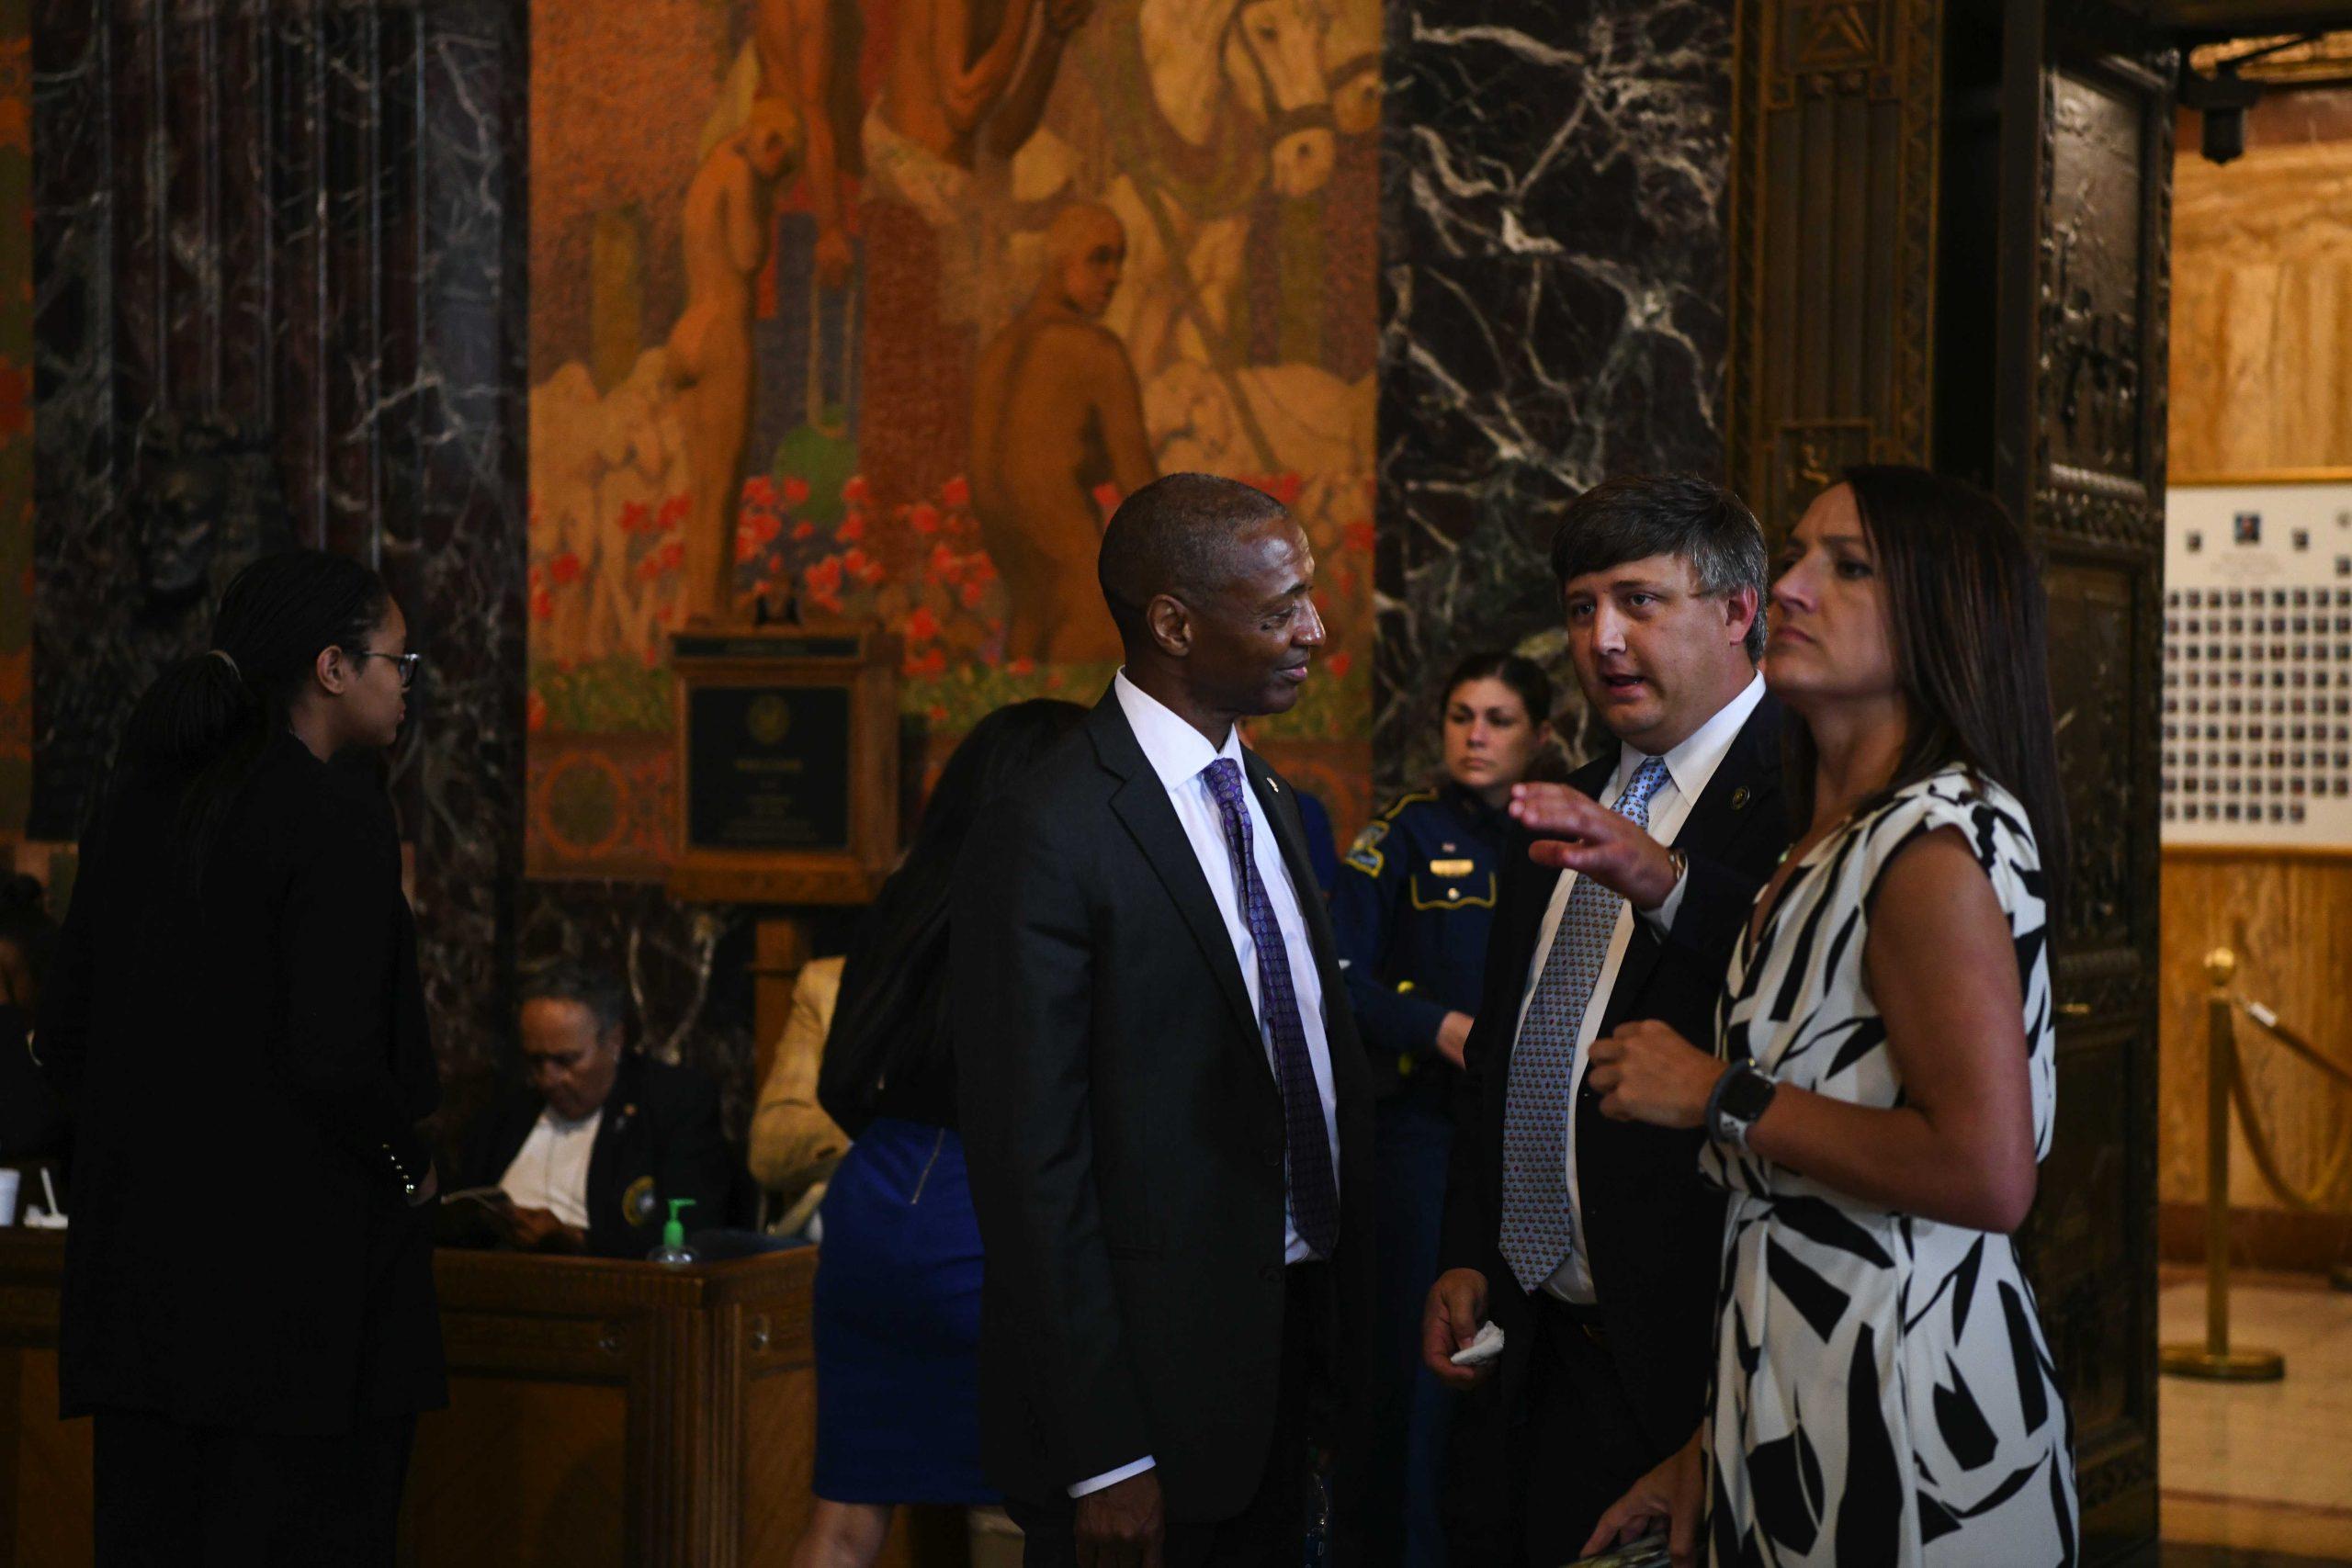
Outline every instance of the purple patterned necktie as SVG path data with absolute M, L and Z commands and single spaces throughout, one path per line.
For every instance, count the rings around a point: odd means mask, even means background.
M 1330 1258 L 1338 1233 L 1339 1201 L 1320 1095 L 1315 1079 L 1285 943 L 1254 861 L 1251 824 L 1243 801 L 1243 779 L 1238 762 L 1220 757 L 1202 773 L 1218 807 L 1233 863 L 1244 919 L 1251 937 L 1259 974 L 1261 1022 L 1270 1044 L 1283 1108 L 1290 1216 L 1299 1236 L 1317 1258 Z
M 1555 1272 L 1570 1251 L 1573 1221 L 1566 1178 L 1566 1144 L 1576 1042 L 1608 952 L 1624 899 L 1590 877 L 1577 877 L 1522 1021 L 1509 1066 L 1504 1136 L 1504 1168 L 1499 1250 L 1523 1291 L 1532 1293 Z M 1668 777 L 1663 757 L 1647 757 L 1611 808 L 1645 829 L 1649 799 Z

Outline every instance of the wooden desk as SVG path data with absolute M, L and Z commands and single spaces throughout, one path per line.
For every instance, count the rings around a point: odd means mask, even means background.
M 786 1563 L 810 1507 L 814 1393 L 809 1304 L 816 1255 L 803 1249 L 674 1270 L 645 1264 L 446 1251 L 435 1260 L 452 1384 L 450 1408 L 422 1418 L 403 1525 L 402 1562 L 439 1568 L 540 1564 L 716 1568 Z M 0 1515 L 15 1522 L 0 1547 L 0 1568 L 62 1568 L 89 1562 L 90 1424 L 56 1420 L 56 1336 L 62 1235 L 0 1230 Z
M 718 1568 L 786 1561 L 808 1513 L 815 1395 L 810 1329 L 813 1249 L 673 1270 L 646 1264 L 444 1251 L 435 1259 L 451 1380 L 451 1408 L 422 1419 L 403 1532 L 410 1560 L 437 1568 L 534 1563 L 676 1565 Z
M 0 1540 L 0 1568 L 85 1568 L 91 1561 L 90 1524 L 92 1488 L 90 1422 L 61 1423 L 57 1417 L 57 1352 L 58 1291 L 63 1254 L 63 1234 L 13 1228 L 0 1230 L 0 1517 L 11 1525 Z

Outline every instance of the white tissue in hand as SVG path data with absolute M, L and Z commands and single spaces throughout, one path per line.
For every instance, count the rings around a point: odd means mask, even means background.
M 1450 1359 L 1453 1364 L 1461 1366 L 1479 1365 L 1500 1355 L 1504 1343 L 1504 1332 L 1490 1320 L 1482 1324 L 1470 1344 L 1453 1353 Z

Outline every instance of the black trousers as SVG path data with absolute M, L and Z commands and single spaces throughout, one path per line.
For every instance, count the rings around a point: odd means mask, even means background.
M 388 1568 L 393 1563 L 399 1511 L 415 1426 L 413 1416 L 364 1422 L 349 1435 L 334 1437 L 265 1435 L 187 1426 L 149 1412 L 106 1409 L 95 1416 L 95 1568 Z
M 1576 1560 L 1600 1517 L 1629 1487 L 1670 1454 L 1645 1433 L 1635 1405 L 1616 1368 L 1594 1308 L 1571 1306 L 1540 1292 L 1534 1301 L 1532 1356 L 1523 1415 L 1509 1446 L 1517 1514 L 1524 1522 L 1524 1548 L 1532 1568 L 1555 1568 Z
M 1207 1523 L 1170 1523 L 1162 1548 L 1165 1568 L 1300 1568 L 1315 1482 L 1334 1437 L 1330 1414 L 1337 1401 L 1324 1376 L 1334 1329 L 1329 1265 L 1304 1262 L 1287 1269 L 1282 1362 L 1272 1437 L 1264 1471 L 1249 1506 L 1233 1518 Z M 1066 1498 L 1036 1503 L 1007 1499 L 1006 1511 L 1025 1534 L 1023 1568 L 1075 1568 L 1074 1505 Z M 1351 1554 L 1335 1540 L 1334 1562 L 1351 1561 Z

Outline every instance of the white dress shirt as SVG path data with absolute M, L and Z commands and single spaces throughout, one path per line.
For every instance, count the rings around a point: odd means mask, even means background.
M 577 1121 L 564 1121 L 549 1107 L 544 1110 L 498 1184 L 517 1207 L 547 1210 L 564 1224 L 585 1229 L 589 1221 L 586 1192 L 588 1172 L 595 1137 L 601 1122 L 602 1108 Z
M 1566 1183 L 1572 1216 L 1570 1252 L 1542 1288 L 1563 1301 L 1584 1305 L 1595 1303 L 1595 1291 L 1584 1252 L 1585 1235 L 1577 1160 L 1576 1108 L 1589 1055 L 1632 935 L 1634 913 L 1623 907 L 1581 1021 L 1571 1066 L 1566 1143 Z M 1648 801 L 1647 833 L 1657 842 L 1671 845 L 1766 690 L 1759 673 L 1736 696 L 1664 757 L 1668 776 Z M 1562 873 L 1542 923 L 1522 994 L 1518 1027 L 1523 1029 L 1527 1012 L 1577 877 L 1575 872 Z M 1613 805 L 1648 757 L 1629 744 L 1622 744 L 1618 766 L 1600 796 L 1602 805 Z M 1660 929 L 1670 929 L 1684 890 L 1679 881 L 1665 903 L 1645 916 Z
M 1283 942 L 1329 1143 L 1335 1185 L 1340 1176 L 1336 1099 L 1320 981 L 1300 898 L 1263 808 L 1249 783 L 1238 732 L 1228 732 L 1222 747 L 1214 747 L 1191 724 L 1130 682 L 1123 671 L 1114 677 L 1114 692 L 1141 749 L 1165 789 L 1223 919 L 1273 1070 L 1272 1037 L 1265 1031 L 1257 951 L 1248 926 L 1220 808 L 1204 775 L 1210 763 L 1226 757 L 1243 769 L 1243 801 L 1250 818 L 1252 857 Z M 1070 1486 L 1069 1495 L 1078 1498 L 1152 1467 L 1149 1456 Z M 1295 1264 L 1311 1257 L 1285 1201 L 1284 1261 Z

